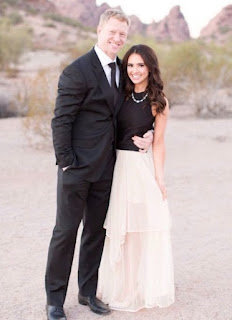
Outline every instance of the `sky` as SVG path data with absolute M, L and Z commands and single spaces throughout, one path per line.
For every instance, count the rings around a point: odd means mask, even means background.
M 112 7 L 120 5 L 122 9 L 125 13 L 129 15 L 134 14 L 138 16 L 143 23 L 148 23 L 153 21 L 153 20 L 157 22 L 164 18 L 169 12 L 172 7 L 179 5 L 182 13 L 187 21 L 189 28 L 191 37 L 195 38 L 199 36 L 201 29 L 207 25 L 209 21 L 213 18 L 220 12 L 222 8 L 230 4 L 232 4 L 232 0 L 173 0 L 158 0 L 160 1 L 152 0 L 96 0 L 97 6 L 105 2 L 109 4 Z

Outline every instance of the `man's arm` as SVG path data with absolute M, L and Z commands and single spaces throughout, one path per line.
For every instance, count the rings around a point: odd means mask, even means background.
M 152 144 L 153 140 L 153 132 L 151 129 L 144 134 L 142 138 L 138 136 L 131 137 L 134 143 L 139 149 L 140 152 L 145 153 L 146 153 Z
M 58 95 L 56 101 L 56 106 L 54 112 L 55 116 L 52 120 L 52 126 L 53 142 L 57 163 L 60 168 L 65 168 L 72 164 L 74 157 L 72 146 L 72 128 L 77 114 L 81 107 L 84 97 L 85 97 L 86 87 L 84 78 L 78 67 L 72 64 L 65 69 L 62 73 L 59 80 L 58 87 Z

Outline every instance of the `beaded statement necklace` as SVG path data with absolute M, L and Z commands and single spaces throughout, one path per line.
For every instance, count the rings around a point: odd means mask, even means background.
M 135 99 L 134 94 L 134 92 L 132 92 L 131 96 L 134 102 L 139 103 L 143 102 L 148 96 L 148 93 L 145 94 L 143 98 L 139 100 Z

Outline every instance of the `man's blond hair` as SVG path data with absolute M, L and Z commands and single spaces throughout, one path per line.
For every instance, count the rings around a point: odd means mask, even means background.
M 112 17 L 113 17 L 119 20 L 119 21 L 126 22 L 129 27 L 130 25 L 130 20 L 128 16 L 122 11 L 118 9 L 108 9 L 102 13 L 100 17 L 99 23 L 99 27 L 100 26 L 106 23 Z

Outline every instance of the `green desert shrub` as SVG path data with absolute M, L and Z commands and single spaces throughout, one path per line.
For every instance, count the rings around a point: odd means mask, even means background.
M 159 58 L 160 62 L 160 66 L 165 86 L 165 91 L 170 100 L 171 104 L 178 104 L 183 102 L 187 98 L 189 93 L 192 89 L 193 84 L 201 78 L 202 74 L 201 66 L 204 62 L 205 58 L 201 52 L 199 45 L 197 43 L 186 42 L 179 44 L 175 44 L 171 46 L 167 50 L 163 50 Z
M 19 2 L 19 0 L 3 0 L 4 3 L 6 3 L 11 6 L 16 6 Z
M 219 29 L 219 32 L 222 34 L 229 33 L 227 32 L 231 31 L 231 27 L 226 25 L 225 26 L 221 26 Z
M 163 50 L 159 60 L 160 60 L 161 69 L 165 85 L 165 91 L 172 105 L 177 104 L 185 104 L 194 109 L 197 116 L 201 116 L 202 114 L 211 116 L 226 115 L 230 106 L 231 102 L 228 97 L 222 95 L 223 89 L 231 87 L 232 83 L 232 54 L 230 44 L 226 44 L 223 46 L 218 46 L 197 41 L 191 41 L 173 45 L 167 50 Z
M 26 8 L 27 13 L 34 16 L 38 14 L 39 14 L 39 9 L 37 8 L 35 8 L 28 6 Z
M 22 23 L 23 21 L 23 19 L 21 15 L 17 12 L 11 12 L 11 13 L 7 15 L 7 17 L 9 20 L 9 21 L 12 25 L 16 25 Z
M 45 22 L 44 26 L 50 28 L 56 28 L 56 25 L 54 23 L 50 22 L 46 23 Z
M 27 27 L 24 26 L 20 27 L 13 26 L 7 18 L 2 18 L 0 21 L 0 70 L 4 70 L 8 68 L 11 64 L 15 65 L 18 63 L 19 59 L 26 49 L 30 47 L 31 43 L 31 34 Z
M 48 19 L 65 24 L 72 27 L 76 27 L 81 29 L 91 31 L 92 29 L 81 24 L 78 20 L 70 18 L 70 17 L 63 16 L 55 13 L 48 13 L 44 15 L 45 20 L 46 19 Z

